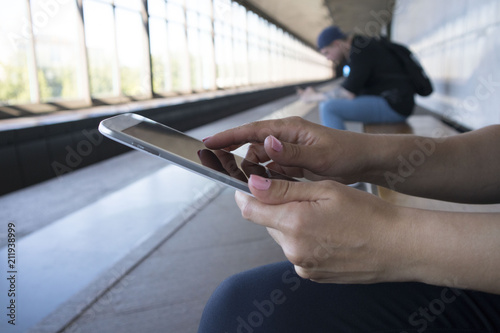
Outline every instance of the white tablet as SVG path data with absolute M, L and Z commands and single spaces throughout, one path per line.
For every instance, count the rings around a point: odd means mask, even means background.
M 172 128 L 136 114 L 126 113 L 103 120 L 99 126 L 99 132 L 111 139 L 138 150 L 160 157 L 188 170 L 239 190 L 251 194 L 247 184 L 248 177 L 253 173 L 263 177 L 277 179 L 284 179 L 292 181 L 297 181 L 296 179 L 280 174 L 265 167 L 223 150 L 211 150 L 206 148 L 202 141 L 198 140 Z

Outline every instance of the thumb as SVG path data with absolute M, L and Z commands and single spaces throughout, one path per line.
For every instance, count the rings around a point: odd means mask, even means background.
M 235 198 L 244 218 L 261 225 L 274 229 L 281 230 L 284 228 L 283 224 L 289 220 L 289 215 L 292 213 L 290 205 L 300 202 L 302 204 L 328 198 L 327 186 L 328 182 L 324 181 L 318 182 L 292 182 L 283 180 L 269 179 L 254 175 L 251 175 L 248 183 L 251 191 L 254 197 L 249 196 L 237 191 Z M 295 208 L 302 209 L 302 208 L 295 206 Z
M 274 179 L 273 180 L 252 174 L 249 179 L 248 183 L 250 190 L 257 200 L 265 204 L 276 205 L 297 201 L 314 201 L 327 198 L 324 182 L 297 182 Z
M 314 164 L 318 160 L 318 156 L 322 156 L 318 150 L 312 146 L 308 145 L 299 145 L 280 141 L 275 137 L 271 135 L 264 140 L 264 148 L 268 156 L 275 162 L 282 166 L 291 167 L 300 167 L 314 172 L 319 167 Z

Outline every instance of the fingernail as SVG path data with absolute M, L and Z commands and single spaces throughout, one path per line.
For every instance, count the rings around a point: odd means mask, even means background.
M 281 152 L 283 148 L 283 146 L 281 142 L 276 138 L 273 136 L 271 135 L 268 137 L 271 142 L 271 147 L 274 151 L 279 152 Z
M 249 181 L 249 185 L 256 188 L 257 189 L 263 191 L 265 191 L 269 189 L 271 185 L 271 180 L 255 175 L 252 174 L 250 177 Z
M 201 160 L 201 155 L 202 151 L 200 150 L 198 150 L 197 153 L 198 156 Z
M 210 139 L 212 136 L 208 136 L 208 137 L 203 138 L 202 141 L 203 142 L 204 142 Z

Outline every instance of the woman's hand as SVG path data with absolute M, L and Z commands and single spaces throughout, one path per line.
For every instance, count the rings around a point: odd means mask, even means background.
M 268 167 L 287 176 L 302 178 L 303 177 L 313 180 L 328 179 L 333 179 L 343 183 L 352 183 L 360 180 L 364 172 L 368 170 L 368 161 L 372 160 L 372 153 L 376 150 L 370 147 L 373 143 L 372 136 L 345 131 L 340 131 L 309 122 L 299 117 L 292 117 L 283 119 L 255 122 L 219 133 L 204 140 L 206 146 L 211 149 L 222 149 L 233 150 L 246 143 L 252 143 L 245 158 L 255 163 L 261 163 L 273 161 Z
M 430 284 L 464 288 L 500 294 L 500 271 L 497 266 L 500 261 L 500 229 L 498 213 L 472 213 L 432 211 L 394 206 L 375 196 L 332 181 L 310 182 L 292 182 L 280 180 L 271 180 L 252 175 L 249 181 L 249 186 L 254 198 L 237 191 L 236 200 L 244 217 L 256 223 L 267 227 L 270 234 L 282 248 L 288 259 L 295 265 L 296 271 L 301 277 L 324 283 L 364 283 L 418 281 Z
M 271 180 L 252 175 L 249 181 L 249 186 L 254 198 L 240 192 L 236 192 L 236 200 L 244 218 L 267 227 L 270 234 L 282 248 L 286 256 L 295 266 L 297 272 L 301 277 L 324 283 L 372 283 L 384 281 L 397 281 L 403 279 L 404 252 L 401 247 L 407 243 L 401 236 L 401 231 L 410 232 L 411 228 L 403 227 L 398 215 L 398 208 L 387 203 L 372 195 L 332 181 L 310 182 L 291 182 L 279 180 Z

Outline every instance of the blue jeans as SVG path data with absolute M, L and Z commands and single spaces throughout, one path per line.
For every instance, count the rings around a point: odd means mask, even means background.
M 322 102 L 319 107 L 321 122 L 325 126 L 337 129 L 345 130 L 344 121 L 356 121 L 366 123 L 387 123 L 404 122 L 407 117 L 400 114 L 393 110 L 387 101 L 383 97 L 377 96 L 360 96 L 351 100 L 347 99 L 333 99 Z

